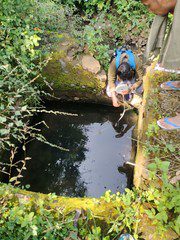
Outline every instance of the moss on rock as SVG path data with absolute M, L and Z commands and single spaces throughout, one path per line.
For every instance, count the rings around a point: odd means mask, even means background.
M 150 156 L 151 160 L 149 160 L 149 156 L 145 153 L 148 145 L 155 146 L 160 145 L 160 148 L 165 149 L 166 144 L 170 144 L 176 149 L 178 155 L 178 145 L 179 139 L 176 131 L 165 131 L 159 128 L 156 122 L 157 120 L 166 116 L 175 116 L 178 108 L 179 96 L 178 91 L 163 91 L 160 87 L 161 83 L 172 80 L 179 80 L 179 75 L 162 72 L 158 71 L 154 71 L 155 63 L 153 63 L 147 70 L 146 75 L 143 80 L 144 91 L 143 98 L 143 102 L 142 106 L 139 110 L 138 128 L 137 135 L 138 140 L 137 145 L 137 152 L 135 162 L 136 164 L 134 174 L 134 183 L 136 187 L 143 187 L 148 179 L 148 172 L 147 167 L 149 163 L 153 161 L 154 158 L 159 158 L 165 160 L 168 152 L 168 161 L 171 160 L 170 170 L 169 177 L 173 177 L 172 172 L 176 173 L 175 169 L 177 170 L 175 160 L 177 156 L 174 159 L 174 155 L 170 150 L 166 149 L 166 151 L 158 151 L 154 152 L 154 154 Z M 152 131 L 152 136 L 148 136 L 147 131 Z
M 52 55 L 52 59 L 45 68 L 43 72 L 43 76 L 45 76 L 47 80 L 53 88 L 56 93 L 57 93 L 59 89 L 60 96 L 63 92 L 71 91 L 79 93 L 89 93 L 94 94 L 94 92 L 100 92 L 101 88 L 100 81 L 91 73 L 83 70 L 83 68 L 79 65 L 74 66 L 73 63 L 69 62 L 64 58 L 66 52 L 62 51 L 58 51 L 60 52 Z
M 87 70 L 82 67 L 82 59 L 84 55 L 79 53 L 79 47 L 75 39 L 66 34 L 61 34 L 56 44 L 52 44 L 46 52 L 46 46 L 44 46 L 46 58 L 50 58 L 49 63 L 43 68 L 42 76 L 45 81 L 39 80 L 40 84 L 43 90 L 48 91 L 53 98 L 59 100 L 57 99 L 72 101 L 78 101 L 94 103 L 98 103 L 107 105 L 111 105 L 111 100 L 104 94 L 105 82 L 100 80 L 99 72 L 96 74 Z M 102 72 L 102 69 L 99 70 Z
M 144 211 L 151 206 L 139 201 L 141 200 L 129 190 L 127 192 L 127 197 L 119 194 L 113 195 L 108 194 L 103 198 L 98 199 L 92 198 L 75 198 L 59 197 L 53 194 L 44 194 L 27 191 L 4 184 L 0 184 L 0 197 L 1 205 L 0 209 L 2 214 L 1 217 L 0 226 L 6 222 L 5 228 L 8 236 L 14 236 L 14 230 L 17 235 L 22 234 L 19 230 L 22 226 L 24 231 L 31 229 L 31 222 L 28 221 L 26 225 L 24 223 L 27 219 L 27 217 L 32 216 L 32 224 L 36 224 L 40 228 L 38 232 L 39 236 L 44 236 L 46 232 L 47 226 L 51 221 L 51 228 L 57 230 L 54 233 L 58 234 L 63 228 L 63 227 L 67 229 L 67 235 L 71 234 L 71 227 L 79 221 L 82 222 L 82 226 L 77 225 L 75 231 L 81 232 L 81 230 L 85 231 L 89 234 L 91 230 L 96 227 L 101 228 L 110 238 L 112 231 L 117 236 L 124 232 L 133 230 L 141 235 L 142 239 L 149 239 L 160 240 L 165 239 L 172 240 L 178 236 L 172 231 L 165 232 L 166 238 L 159 236 L 157 228 L 147 216 Z M 8 228 L 9 225 L 13 226 L 13 230 Z M 57 225 L 61 225 L 61 228 L 56 228 Z M 73 225 L 69 225 L 69 219 L 72 224 Z M 24 239 L 22 236 L 17 239 Z M 78 217 L 75 216 L 78 212 Z
M 86 99 L 87 97 L 93 100 L 97 95 L 101 95 L 102 87 L 101 81 L 97 78 L 95 74 L 83 69 L 81 62 L 81 55 L 74 57 L 73 54 L 76 55 L 77 53 L 77 46 L 76 41 L 67 34 L 61 35 L 59 40 L 56 44 L 51 46 L 51 51 L 53 51 L 51 55 L 47 53 L 47 57 L 50 56 L 50 60 L 47 65 L 43 70 L 42 76 L 44 76 L 49 85 L 53 89 L 50 93 L 56 97 L 61 98 L 64 96 L 69 97 L 70 100 L 73 100 L 74 97 L 80 97 Z M 43 84 L 42 83 L 42 87 L 47 89 L 47 85 Z M 71 53 L 72 56 L 68 56 L 68 53 Z

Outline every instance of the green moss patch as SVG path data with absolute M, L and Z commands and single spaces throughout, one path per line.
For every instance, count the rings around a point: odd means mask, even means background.
M 151 239 L 174 239 L 178 236 L 174 232 L 165 230 L 165 235 L 162 235 L 158 225 L 158 227 L 152 224 L 154 223 L 147 217 L 146 211 L 152 206 L 147 203 L 146 194 L 139 190 L 132 191 L 127 189 L 125 194 L 110 194 L 110 191 L 107 191 L 104 196 L 99 199 L 91 198 L 73 198 L 59 197 L 54 194 L 43 194 L 31 192 L 13 187 L 9 185 L 0 184 L 0 210 L 1 214 L 0 225 L 0 235 L 3 239 L 16 239 L 20 240 L 29 239 L 63 239 L 85 239 L 83 240 L 101 239 L 105 240 L 118 239 L 121 234 L 128 232 L 132 234 L 137 239 L 149 239 L 149 237 L 154 237 Z
M 96 91 L 100 90 L 100 85 L 99 80 L 94 77 L 93 74 L 87 72 L 82 69 L 82 67 L 78 66 L 74 66 L 70 63 L 64 61 L 65 66 L 63 70 L 61 63 L 57 58 L 57 54 L 56 53 L 56 58 L 50 61 L 47 67 L 45 68 L 44 73 L 48 81 L 53 87 L 56 90 L 62 91 L 66 91 L 71 90 L 81 92 L 88 92 L 92 93 L 95 89 Z
M 175 176 L 176 172 L 180 170 L 179 160 L 179 137 L 176 130 L 174 131 L 166 131 L 159 128 L 157 124 L 157 120 L 162 118 L 172 116 L 170 117 L 176 116 L 178 109 L 178 105 L 180 98 L 178 91 L 165 91 L 160 88 L 161 83 L 172 80 L 180 80 L 178 75 L 161 72 L 153 70 L 153 66 L 148 72 L 146 78 L 143 80 L 146 81 L 144 85 L 145 87 L 144 103 L 140 114 L 140 118 L 141 125 L 139 125 L 139 138 L 138 151 L 136 160 L 137 164 L 143 165 L 144 171 L 142 168 L 142 175 L 145 179 L 147 176 L 147 171 L 146 169 L 148 164 L 154 161 L 155 157 L 157 159 L 166 160 L 170 162 L 169 174 L 170 178 Z M 137 173 L 135 181 L 139 186 L 140 180 L 138 175 L 139 169 L 138 168 L 134 171 Z
M 91 99 L 98 94 L 100 95 L 102 90 L 102 88 L 100 82 L 93 74 L 89 72 L 84 70 L 80 65 L 74 65 L 74 63 L 69 61 L 69 63 L 66 58 L 65 59 L 66 53 L 64 50 L 60 50 L 60 51 L 53 54 L 52 58 L 48 64 L 44 69 L 43 71 L 43 75 L 46 79 L 46 80 L 53 90 L 53 93 L 51 90 L 50 93 L 55 95 L 56 97 L 60 97 L 64 95 L 71 96 L 72 92 L 74 96 L 74 97 L 85 96 L 89 95 L 90 100 Z M 43 88 L 45 87 L 43 84 Z

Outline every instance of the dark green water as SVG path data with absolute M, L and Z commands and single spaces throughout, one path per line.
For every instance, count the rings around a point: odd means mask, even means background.
M 132 180 L 132 170 L 124 168 L 124 163 L 131 160 L 132 148 L 132 133 L 137 117 L 133 112 L 127 113 L 123 119 L 117 124 L 120 114 L 120 110 L 113 108 L 94 105 L 66 104 L 56 104 L 50 109 L 72 113 L 77 113 L 79 117 L 65 116 L 58 116 L 46 114 L 41 114 L 35 118 L 39 121 L 44 120 L 50 128 L 42 127 L 42 132 L 49 141 L 53 143 L 69 149 L 69 152 L 64 152 L 40 142 L 34 141 L 29 144 L 27 154 L 33 158 L 27 162 L 27 170 L 24 174 L 22 185 L 30 184 L 30 190 L 45 193 L 54 192 L 59 195 L 83 197 L 83 196 L 98 197 L 102 195 L 105 191 L 110 189 L 114 193 L 118 191 L 123 192 L 126 187 L 130 187 Z

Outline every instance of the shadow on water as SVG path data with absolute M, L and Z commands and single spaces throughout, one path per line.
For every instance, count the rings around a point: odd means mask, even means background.
M 120 110 L 109 107 L 105 107 L 94 105 L 87 105 L 67 103 L 61 103 L 62 107 L 57 105 L 53 106 L 51 102 L 51 107 L 47 107 L 47 109 L 69 112 L 70 113 L 77 113 L 78 117 L 72 116 L 58 116 L 42 113 L 37 116 L 35 121 L 45 121 L 49 128 L 42 126 L 42 132 L 48 141 L 69 149 L 69 153 L 58 149 L 37 141 L 30 142 L 27 148 L 27 155 L 33 158 L 27 164 L 27 170 L 23 174 L 22 185 L 30 184 L 30 190 L 45 193 L 54 192 L 59 195 L 75 197 L 84 197 L 82 196 L 98 197 L 102 195 L 105 191 L 110 189 L 114 193 L 118 191 L 123 192 L 126 187 L 130 187 L 132 183 L 132 169 L 127 170 L 124 166 L 125 161 L 131 161 L 132 149 L 132 131 L 135 125 L 138 116 L 133 112 L 128 112 L 118 124 L 117 121 L 120 116 Z

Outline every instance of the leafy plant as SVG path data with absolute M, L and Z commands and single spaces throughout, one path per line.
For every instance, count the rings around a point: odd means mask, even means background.
M 151 178 L 151 184 L 150 188 L 147 192 L 147 199 L 149 202 L 153 202 L 155 204 L 156 208 L 152 208 L 151 210 L 146 210 L 146 212 L 155 225 L 158 227 L 159 232 L 164 233 L 168 228 L 172 228 L 177 234 L 180 234 L 179 222 L 180 196 L 180 190 L 178 182 L 175 187 L 169 182 L 168 177 L 168 173 L 170 162 L 168 161 L 161 161 L 160 159 L 156 158 L 154 163 L 149 164 L 149 169 L 153 172 L 150 174 Z M 162 182 L 162 183 L 159 187 L 157 186 L 158 182 L 158 175 Z M 152 193 L 150 196 L 150 192 Z
M 126 42 L 126 38 L 129 38 L 132 43 L 135 37 L 141 35 L 143 32 L 143 37 L 146 37 L 146 33 L 152 20 L 153 16 L 147 10 L 145 6 L 138 1 L 115 1 L 111 2 L 107 1 L 103 3 L 102 11 L 97 12 L 90 6 L 93 4 L 99 6 L 102 4 L 101 1 L 87 1 L 85 5 L 86 7 L 86 14 L 82 16 L 85 23 L 80 32 L 76 34 L 80 44 L 87 49 L 98 59 L 103 67 L 107 70 L 112 53 L 115 49 L 125 44 L 130 44 Z M 96 18 L 91 17 L 92 14 L 88 15 L 88 11 L 96 13 Z M 80 6 L 83 6 L 83 2 L 80 4 Z
M 38 125 L 46 123 L 42 122 L 33 126 L 29 125 L 31 117 L 40 109 L 38 109 L 41 105 L 41 94 L 47 94 L 40 90 L 40 86 L 36 83 L 38 78 L 44 80 L 41 75 L 42 68 L 46 65 L 49 60 L 41 60 L 42 57 L 40 49 L 38 49 L 40 40 L 39 33 L 43 32 L 38 29 L 34 28 L 34 14 L 36 6 L 36 0 L 24 1 L 22 5 L 20 0 L 8 1 L 2 0 L 0 4 L 1 9 L 0 16 L 1 25 L 0 26 L 0 74 L 1 72 L 0 80 L 0 151 L 9 151 L 10 155 L 9 162 L 0 160 L 0 171 L 9 175 L 9 180 L 15 184 L 19 184 L 19 181 L 22 176 L 22 170 L 26 170 L 26 162 L 29 158 L 25 155 L 23 160 L 14 160 L 18 149 L 17 145 L 21 146 L 25 154 L 26 152 L 26 142 L 35 138 L 41 141 L 48 143 L 48 141 L 39 133 Z M 16 169 L 18 175 L 12 177 L 11 173 L 14 168 Z M 49 143 L 52 147 L 59 147 L 54 145 Z
M 47 32 L 48 31 L 50 31 L 59 32 L 64 30 L 67 29 L 68 25 L 67 19 L 65 14 L 66 14 L 65 10 L 61 4 L 58 4 L 51 0 L 47 0 L 49 1 L 38 1 L 34 4 L 33 13 L 35 18 L 33 19 L 33 23 L 36 28 L 39 28 Z
M 64 213 L 62 209 L 52 209 L 48 208 L 48 204 L 52 204 L 56 200 L 56 196 L 54 194 L 50 194 L 44 199 L 35 198 L 33 197 L 27 201 L 22 199 L 20 205 L 18 204 L 20 200 L 16 197 L 12 199 L 11 190 L 9 186 L 4 187 L 0 186 L 0 197 L 1 203 L 0 210 L 1 214 L 0 225 L 0 234 L 1 238 L 5 240 L 14 239 L 24 240 L 31 239 L 64 239 L 74 232 L 76 233 L 77 229 L 73 225 L 74 213 L 68 214 Z

